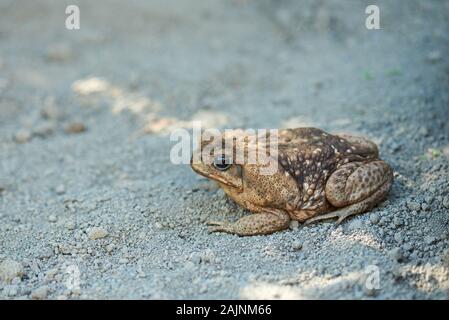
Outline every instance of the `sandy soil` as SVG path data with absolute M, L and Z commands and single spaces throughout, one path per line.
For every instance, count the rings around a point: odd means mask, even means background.
M 196 298 L 441 299 L 448 298 L 449 198 L 449 46 L 449 1 L 377 1 L 381 11 L 381 31 L 365 29 L 365 1 L 236 1 L 115 1 L 0 1 L 0 299 Z M 200 119 L 206 126 L 260 128 L 315 126 L 331 132 L 349 132 L 368 136 L 380 144 L 381 156 L 395 168 L 395 182 L 388 200 L 369 213 L 355 217 L 337 228 L 332 222 L 305 227 L 292 225 L 291 230 L 270 235 L 244 238 L 225 234 L 207 234 L 205 220 L 234 220 L 246 213 L 187 166 L 171 164 L 169 130 Z M 76 3 L 81 9 L 81 30 L 70 31 L 65 28 L 65 6 Z M 366 286 L 378 271 L 379 289 Z

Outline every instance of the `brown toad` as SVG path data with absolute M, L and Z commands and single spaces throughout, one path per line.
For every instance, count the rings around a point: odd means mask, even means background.
M 211 232 L 220 231 L 244 236 L 251 235 L 268 234 L 288 228 L 291 220 L 308 223 L 331 218 L 338 218 L 337 223 L 342 222 L 346 217 L 368 211 L 385 198 L 393 181 L 393 172 L 390 166 L 379 158 L 377 145 L 364 138 L 346 135 L 332 135 L 315 128 L 279 129 L 277 136 L 278 142 L 276 151 L 269 156 L 278 164 L 273 174 L 260 174 L 260 164 L 236 164 L 236 147 L 229 149 L 223 148 L 220 156 L 215 161 L 205 162 L 200 155 L 205 144 L 194 153 L 201 161 L 190 163 L 194 171 L 217 182 L 227 195 L 243 207 L 256 214 L 245 216 L 235 222 L 209 222 Z M 224 135 L 221 139 L 206 142 L 219 147 L 224 145 Z M 243 131 L 236 131 L 238 136 Z M 244 148 L 249 148 L 249 141 Z

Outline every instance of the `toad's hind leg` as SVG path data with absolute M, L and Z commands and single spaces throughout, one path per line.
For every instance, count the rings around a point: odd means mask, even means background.
M 377 145 L 372 141 L 368 139 L 363 137 L 350 135 L 346 134 L 338 134 L 339 137 L 343 138 L 349 142 L 355 149 L 357 154 L 362 155 L 370 156 L 374 158 L 377 158 L 379 154 Z
M 315 222 L 329 219 L 334 218 L 338 218 L 336 224 L 338 225 L 345 219 L 350 216 L 368 211 L 378 203 L 384 199 L 387 194 L 390 187 L 388 184 L 384 184 L 375 192 L 367 198 L 359 202 L 337 210 L 326 214 L 321 215 L 308 219 L 305 223 L 306 225 Z
M 391 186 L 393 179 L 392 169 L 384 162 L 380 160 L 376 160 L 368 163 L 350 163 L 343 166 L 332 174 L 326 185 L 326 196 L 328 200 L 334 207 L 341 208 L 327 214 L 317 216 L 306 221 L 307 224 L 318 221 L 338 217 L 337 224 L 341 223 L 344 219 L 350 216 L 368 211 L 385 198 Z
M 237 222 L 216 222 L 214 221 L 208 222 L 209 228 L 209 232 L 222 232 L 234 234 L 241 236 L 246 236 L 268 234 L 283 230 L 288 228 L 290 220 L 290 218 L 288 214 L 280 210 L 273 210 L 257 213 L 242 217 Z

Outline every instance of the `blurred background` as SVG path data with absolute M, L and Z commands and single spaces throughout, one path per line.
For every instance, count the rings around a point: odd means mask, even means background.
M 146 132 L 158 133 L 176 122 L 205 117 L 217 125 L 260 127 L 292 126 L 298 124 L 317 124 L 339 129 L 356 129 L 379 124 L 388 128 L 394 117 L 418 111 L 400 100 L 404 95 L 434 95 L 433 81 L 444 82 L 445 72 L 438 73 L 446 56 L 447 38 L 447 1 L 379 2 L 382 30 L 367 30 L 365 25 L 367 1 L 267 1 L 128 1 L 71 2 L 67 1 L 13 1 L 1 0 L 2 101 L 14 100 L 2 106 L 2 131 L 20 114 L 38 112 L 30 103 L 52 102 L 66 113 L 98 112 L 100 117 L 123 113 L 134 114 L 139 122 L 147 122 Z M 75 3 L 80 9 L 81 30 L 66 30 L 65 7 Z M 97 107 L 103 103 L 108 104 L 109 108 Z

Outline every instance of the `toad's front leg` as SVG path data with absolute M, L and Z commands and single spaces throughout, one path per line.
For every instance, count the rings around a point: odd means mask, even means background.
M 290 217 L 287 213 L 281 210 L 273 209 L 264 209 L 264 212 L 249 215 L 241 218 L 235 222 L 216 222 L 214 221 L 208 222 L 209 228 L 209 232 L 222 232 L 244 236 L 258 235 L 269 234 L 289 228 Z

